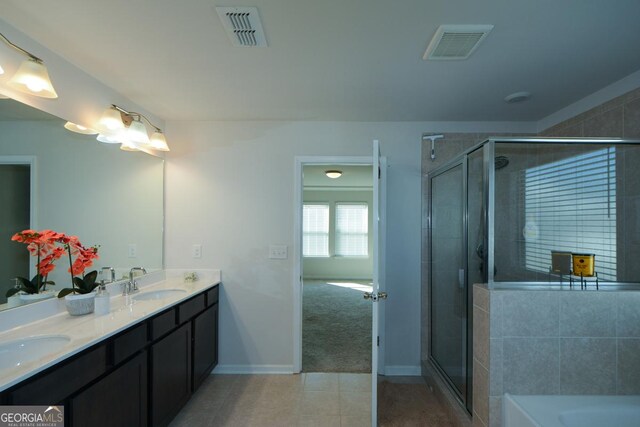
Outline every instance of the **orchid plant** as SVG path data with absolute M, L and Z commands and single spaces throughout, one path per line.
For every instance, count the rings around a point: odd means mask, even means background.
M 64 248 L 55 245 L 59 234 L 51 230 L 37 231 L 28 229 L 17 233 L 12 236 L 11 241 L 27 244 L 27 249 L 31 255 L 37 257 L 36 267 L 37 273 L 31 280 L 23 277 L 16 277 L 17 286 L 8 290 L 5 296 L 9 297 L 19 292 L 30 294 L 36 294 L 45 291 L 47 285 L 54 285 L 54 282 L 47 280 L 48 275 L 55 269 L 54 261 L 60 258 L 64 253 Z
M 85 294 L 91 292 L 96 286 L 97 271 L 93 271 L 85 275 L 84 271 L 93 264 L 93 260 L 98 259 L 98 246 L 84 247 L 76 236 L 70 236 L 50 230 L 37 231 L 31 230 L 25 230 L 15 234 L 11 240 L 27 244 L 27 249 L 32 255 L 37 257 L 37 275 L 31 280 L 21 277 L 16 277 L 20 285 L 9 290 L 5 296 L 9 297 L 21 291 L 29 294 L 38 293 L 44 291 L 47 285 L 52 285 L 56 283 L 47 280 L 48 276 L 55 268 L 54 262 L 67 254 L 69 259 L 69 267 L 68 271 L 71 275 L 72 287 L 63 289 L 58 293 L 58 297 L 62 297 L 71 293 Z M 80 274 L 83 277 L 75 277 Z

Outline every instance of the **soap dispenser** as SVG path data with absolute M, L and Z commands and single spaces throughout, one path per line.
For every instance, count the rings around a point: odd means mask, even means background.
M 94 308 L 95 315 L 99 316 L 108 314 L 110 311 L 110 294 L 107 292 L 104 280 L 101 280 L 101 283 L 98 289 L 97 293 L 95 297 L 95 310 Z

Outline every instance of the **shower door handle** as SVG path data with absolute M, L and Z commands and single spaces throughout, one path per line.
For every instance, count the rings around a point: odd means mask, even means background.
M 465 269 L 459 269 L 458 274 L 458 284 L 460 289 L 464 289 L 465 285 Z

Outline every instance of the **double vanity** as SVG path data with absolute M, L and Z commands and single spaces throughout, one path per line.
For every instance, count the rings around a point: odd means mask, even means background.
M 65 409 L 65 426 L 167 426 L 216 365 L 218 358 L 218 309 L 220 273 L 216 271 L 194 282 L 185 282 L 182 277 L 167 277 L 164 272 L 153 273 L 141 281 L 140 292 L 125 297 L 118 293 L 119 284 L 111 285 L 111 312 L 105 316 L 88 315 L 76 317 L 69 316 L 63 309 L 57 313 L 0 333 L 0 405 L 63 405 Z

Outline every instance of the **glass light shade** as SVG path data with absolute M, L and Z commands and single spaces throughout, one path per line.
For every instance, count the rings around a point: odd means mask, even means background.
M 64 126 L 64 128 L 70 131 L 81 134 L 88 135 L 93 135 L 98 133 L 98 132 L 94 130 L 68 121 Z
M 112 136 L 125 127 L 123 122 L 119 111 L 112 107 L 108 107 L 103 113 L 101 117 L 95 127 L 99 130 L 101 134 L 106 135 Z
M 150 144 L 151 148 L 152 148 L 159 151 L 170 151 L 170 150 L 167 144 L 166 139 L 164 135 L 161 131 L 157 131 L 151 136 L 150 140 Z
M 4 74 L 4 71 L 1 65 L 0 67 L 0 75 Z
M 144 125 L 140 120 L 133 120 L 129 126 L 126 132 L 126 136 L 127 140 L 135 144 L 140 145 L 149 145 L 150 142 L 146 127 Z
M 13 77 L 6 83 L 11 87 L 21 92 L 45 98 L 53 99 L 58 97 L 52 85 L 46 68 L 43 64 L 32 59 L 28 59 L 23 61 Z
M 135 144 L 130 142 L 122 142 L 120 149 L 124 151 L 139 151 L 139 150 Z
M 342 174 L 342 171 L 336 170 L 328 170 L 324 172 L 328 178 L 335 179 L 339 178 Z
M 117 136 L 109 136 L 102 134 L 98 134 L 97 138 L 96 138 L 99 142 L 111 144 L 118 144 L 122 142 L 118 140 Z

